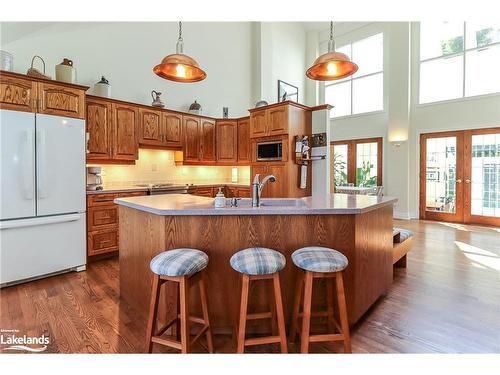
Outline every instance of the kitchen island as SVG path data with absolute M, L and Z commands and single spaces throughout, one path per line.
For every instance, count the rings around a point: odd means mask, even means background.
M 161 251 L 184 247 L 200 249 L 209 255 L 209 263 L 207 268 L 208 290 L 211 319 L 215 332 L 231 332 L 239 313 L 240 286 L 238 273 L 231 269 L 229 262 L 230 257 L 239 250 L 253 246 L 269 247 L 285 254 L 287 265 L 280 274 L 286 321 L 290 321 L 297 270 L 291 260 L 291 253 L 300 247 L 316 245 L 333 248 L 343 253 L 349 260 L 349 265 L 344 273 L 349 324 L 354 324 L 382 294 L 388 290 L 392 282 L 392 222 L 394 198 L 362 195 L 332 194 L 321 198 L 310 197 L 295 199 L 262 199 L 262 207 L 252 207 L 249 199 L 240 200 L 237 207 L 229 207 L 216 209 L 213 205 L 213 199 L 183 194 L 173 194 L 115 199 L 119 207 L 120 240 L 120 296 L 145 316 L 148 312 L 152 277 L 149 267 L 150 260 Z M 171 287 L 162 292 L 159 316 L 167 320 L 175 314 L 175 289 Z M 250 291 L 250 306 L 261 311 L 267 309 L 269 294 L 257 284 Z M 318 285 L 314 294 L 313 307 L 322 305 L 326 300 L 324 285 Z M 196 314 L 199 300 L 197 294 L 191 295 L 193 308 Z M 255 325 L 254 330 L 259 332 L 259 326 Z

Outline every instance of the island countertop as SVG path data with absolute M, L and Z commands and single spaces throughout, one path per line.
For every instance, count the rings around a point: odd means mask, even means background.
M 170 194 L 132 197 L 114 199 L 116 204 L 157 215 L 168 216 L 179 216 L 186 215 L 199 216 L 254 215 L 316 215 L 347 214 L 359 214 L 368 212 L 397 202 L 397 198 L 382 196 L 356 195 L 334 193 L 324 197 L 286 198 L 262 198 L 260 207 L 252 207 L 250 198 L 244 198 L 238 201 L 238 207 L 230 207 L 230 199 L 226 199 L 226 208 L 214 208 L 214 199 L 186 194 Z

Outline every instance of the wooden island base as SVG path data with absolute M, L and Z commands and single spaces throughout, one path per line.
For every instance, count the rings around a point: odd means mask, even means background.
M 291 261 L 291 253 L 301 247 L 315 245 L 330 247 L 340 251 L 349 258 L 349 265 L 344 274 L 349 322 L 353 325 L 382 294 L 388 290 L 392 281 L 392 205 L 387 205 L 362 214 L 301 215 L 209 216 L 161 216 L 123 206 L 119 207 L 120 237 L 120 296 L 146 317 L 148 313 L 152 281 L 152 274 L 149 267 L 150 260 L 160 252 L 169 249 L 186 247 L 200 249 L 209 255 L 209 263 L 207 268 L 208 296 L 211 323 L 216 333 L 232 332 L 239 313 L 240 284 L 239 274 L 230 267 L 229 260 L 234 253 L 241 249 L 253 246 L 269 247 L 286 255 L 287 265 L 280 274 L 286 323 L 290 322 L 296 278 L 298 270 Z M 176 290 L 169 286 L 166 291 L 162 291 L 160 316 L 170 319 L 175 313 Z M 256 285 L 250 292 L 250 305 L 261 311 L 268 310 L 268 294 L 262 288 L 267 286 Z M 326 290 L 319 285 L 314 290 L 313 300 L 317 307 L 323 306 L 326 300 Z M 269 322 L 257 321 L 247 329 L 257 332 L 269 328 Z M 198 296 L 196 291 L 191 294 L 193 308 L 197 306 Z

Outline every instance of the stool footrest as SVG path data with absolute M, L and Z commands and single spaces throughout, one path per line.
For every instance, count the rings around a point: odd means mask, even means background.
M 247 314 L 247 320 L 252 320 L 265 319 L 269 319 L 273 317 L 271 312 L 262 312 L 260 313 L 255 313 Z
M 267 336 L 265 337 L 261 337 L 255 338 L 245 339 L 244 344 L 245 346 L 249 346 L 274 343 L 281 343 L 280 336 Z
M 345 338 L 344 334 L 320 334 L 318 335 L 313 335 L 309 336 L 309 342 L 315 342 L 334 341 L 343 341 Z
M 155 343 L 174 348 L 180 350 L 181 350 L 181 343 L 177 341 L 157 336 L 153 336 L 151 339 L 152 342 Z
M 208 324 L 207 326 L 206 324 L 198 333 L 190 342 L 190 346 L 191 345 L 197 341 L 209 328 Z

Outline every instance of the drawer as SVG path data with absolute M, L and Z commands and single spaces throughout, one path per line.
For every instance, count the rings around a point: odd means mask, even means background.
M 250 188 L 237 188 L 236 191 L 237 197 L 244 198 L 249 198 L 251 197 L 251 193 Z
M 99 229 L 118 225 L 118 208 L 115 204 L 107 206 L 99 206 L 89 207 L 87 211 L 87 215 L 88 231 L 98 230 Z
M 140 196 L 146 195 L 146 192 L 142 191 L 136 192 L 128 192 L 112 193 L 92 194 L 87 196 L 87 207 L 113 204 L 114 199 L 119 198 L 127 197 Z
M 118 249 L 118 227 L 113 229 L 109 229 L 96 231 L 92 232 L 88 232 L 88 239 L 87 250 L 88 256 L 96 255 L 119 250 Z
M 191 191 L 190 192 L 190 193 L 198 196 L 213 197 L 213 188 L 211 187 L 204 187 L 202 188 L 196 188 Z

